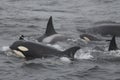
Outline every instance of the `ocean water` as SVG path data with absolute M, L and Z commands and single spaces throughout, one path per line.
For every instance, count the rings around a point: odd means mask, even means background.
M 119 51 L 115 52 L 108 52 L 107 50 L 109 42 L 102 41 L 98 42 L 92 42 L 88 44 L 85 46 L 82 45 L 80 50 L 76 53 L 77 60 L 74 61 L 70 63 L 63 62 L 58 59 L 57 60 L 53 58 L 51 59 L 37 59 L 29 61 L 25 61 L 24 59 L 21 59 L 8 55 L 7 56 L 3 50 L 5 50 L 7 46 L 11 45 L 14 41 L 18 40 L 19 35 L 24 34 L 28 39 L 33 40 L 35 39 L 44 33 L 48 19 L 50 16 L 54 16 L 53 17 L 54 26 L 57 32 L 62 34 L 67 35 L 75 39 L 78 39 L 81 33 L 77 31 L 77 28 L 82 29 L 89 28 L 87 27 L 92 27 L 92 24 L 96 22 L 108 21 L 112 22 L 120 22 L 120 0 L 0 0 L 0 80 L 120 80 L 120 58 L 119 60 L 120 53 Z M 102 39 L 106 39 L 107 38 L 100 35 L 95 35 L 98 37 Z M 118 47 L 120 42 L 120 41 L 118 36 L 117 41 Z M 112 37 L 107 37 L 108 40 Z M 77 42 L 78 44 L 82 44 L 83 43 Z M 94 58 L 91 56 L 94 55 Z

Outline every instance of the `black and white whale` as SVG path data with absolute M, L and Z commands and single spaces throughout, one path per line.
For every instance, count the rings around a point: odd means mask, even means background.
M 115 36 L 116 38 L 115 34 L 110 41 L 110 42 L 109 46 L 108 51 L 114 50 L 118 50 L 118 48 L 116 43 L 116 39 Z
M 92 41 L 101 41 L 101 39 L 99 39 L 96 37 L 92 35 L 88 34 L 84 34 L 86 33 L 82 34 L 79 36 L 82 40 L 83 40 L 87 42 Z
M 55 31 L 53 23 L 52 17 L 51 15 L 48 21 L 45 33 L 37 39 L 39 43 L 40 42 L 52 44 L 56 43 L 57 41 L 61 41 L 69 39 L 64 35 L 60 34 Z
M 21 40 L 18 41 L 14 42 L 10 47 L 10 49 L 14 52 L 12 53 L 16 53 L 14 54 L 18 56 L 18 57 L 22 57 L 26 59 L 43 58 L 42 57 L 46 58 L 44 57 L 52 57 L 56 56 L 61 57 L 68 57 L 70 59 L 74 59 L 75 52 L 81 48 L 77 46 L 73 47 L 70 48 L 64 51 L 61 51 L 56 49 L 52 47 L 50 47 L 41 43 L 35 43 L 27 41 Z
M 118 23 L 103 23 L 105 24 L 100 23 L 102 24 L 92 25 L 95 27 L 91 27 L 86 29 L 78 29 L 80 28 L 76 29 L 80 32 L 82 32 L 88 34 L 90 33 L 96 35 L 94 34 L 99 34 L 103 36 L 112 35 L 120 36 L 120 24 Z

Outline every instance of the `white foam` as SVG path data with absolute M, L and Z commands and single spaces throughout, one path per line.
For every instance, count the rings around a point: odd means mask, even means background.
M 92 50 L 86 49 L 80 49 L 80 51 L 79 49 L 75 55 L 75 58 L 78 59 L 90 59 L 94 57 L 91 55 Z
M 62 57 L 59 59 L 63 62 L 71 63 L 70 62 L 72 61 L 68 58 L 66 57 Z
M 8 56 L 13 56 L 14 55 L 9 47 L 10 46 L 4 46 L 1 48 L 1 52 L 2 51 Z
M 3 46 L 1 50 L 2 51 L 6 51 L 10 49 L 9 46 Z
M 120 50 L 112 50 L 112 52 L 111 50 L 109 54 L 113 56 L 120 57 Z

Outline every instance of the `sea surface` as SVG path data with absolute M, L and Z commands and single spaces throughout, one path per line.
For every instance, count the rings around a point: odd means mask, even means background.
M 45 31 L 46 26 L 49 18 L 51 15 L 53 18 L 53 22 L 55 29 L 57 32 L 62 34 L 67 35 L 75 39 L 78 39 L 81 32 L 77 31 L 78 27 L 80 29 L 84 29 L 90 27 L 92 27 L 94 23 L 105 22 L 115 22 L 120 23 L 120 0 L 0 0 L 0 80 L 120 80 L 120 51 L 114 52 L 108 52 L 107 50 L 109 43 L 110 42 L 102 41 L 92 42 L 82 47 L 81 45 L 81 50 L 78 51 L 76 55 L 77 55 L 77 60 L 70 62 L 72 63 L 63 62 L 58 59 L 57 60 L 53 58 L 49 59 L 37 59 L 29 61 L 11 56 L 5 54 L 4 49 L 18 39 L 20 35 L 24 35 L 30 40 L 36 39 L 38 37 L 42 35 Z M 99 38 L 103 39 L 107 39 L 104 37 L 98 34 L 94 34 Z M 118 36 L 117 39 L 117 45 L 120 46 L 120 39 Z M 112 38 L 111 37 L 111 36 L 106 38 L 108 39 Z M 93 54 L 94 58 L 90 56 Z M 78 44 L 82 44 L 79 41 Z

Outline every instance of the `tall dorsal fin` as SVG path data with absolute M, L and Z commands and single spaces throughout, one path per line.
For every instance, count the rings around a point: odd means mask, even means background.
M 116 38 L 115 34 L 112 38 L 111 42 L 110 40 L 109 50 L 108 48 L 109 52 L 111 50 L 117 50 L 118 48 L 116 42 L 115 36 Z
M 77 50 L 81 49 L 80 48 L 79 46 L 74 46 L 76 47 L 72 47 L 62 52 L 63 54 L 64 55 L 65 55 L 70 58 L 74 59 L 74 56 Z
M 52 17 L 51 15 L 48 21 L 46 30 L 45 35 L 48 36 L 55 34 L 56 34 L 56 32 L 54 28 L 53 23 Z

